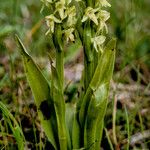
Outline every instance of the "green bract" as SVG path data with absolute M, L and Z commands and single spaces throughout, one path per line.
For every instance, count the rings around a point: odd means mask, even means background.
M 105 0 L 54 0 L 42 0 L 43 6 L 49 10 L 49 14 L 45 17 L 48 28 L 46 35 L 49 35 L 56 51 L 56 56 L 55 65 L 54 65 L 50 55 L 51 71 L 51 80 L 48 82 L 29 54 L 26 51 L 18 36 L 17 39 L 20 46 L 27 78 L 34 96 L 42 126 L 48 138 L 55 150 L 79 150 L 83 149 L 94 150 L 99 150 L 103 129 L 104 118 L 107 106 L 107 99 L 109 92 L 109 85 L 113 72 L 115 57 L 115 50 L 116 40 L 112 39 L 106 44 L 107 35 L 108 31 L 106 23 L 110 16 L 110 14 L 103 8 L 112 6 Z M 76 102 L 65 103 L 64 96 L 64 49 L 67 43 L 77 41 L 75 40 L 80 40 L 83 47 L 84 59 L 84 65 L 83 76 L 81 84 L 82 89 Z

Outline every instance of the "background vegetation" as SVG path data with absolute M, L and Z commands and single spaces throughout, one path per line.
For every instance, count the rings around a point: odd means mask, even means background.
M 150 145 L 150 64 L 150 1 L 148 0 L 109 0 L 112 6 L 110 9 L 111 17 L 108 23 L 109 27 L 110 37 L 117 37 L 117 56 L 114 75 L 111 85 L 111 90 L 107 112 L 105 119 L 105 128 L 101 147 L 106 150 L 111 149 L 149 149 Z M 20 54 L 17 49 L 16 43 L 14 39 L 14 33 L 17 33 L 23 39 L 24 43 L 45 74 L 48 74 L 50 69 L 48 59 L 46 56 L 47 51 L 53 52 L 50 46 L 50 42 L 49 37 L 44 35 L 47 29 L 44 20 L 44 15 L 40 14 L 41 5 L 40 1 L 34 0 L 8 0 L 6 1 L 0 0 L 0 101 L 3 102 L 17 121 L 23 132 L 26 144 L 26 149 L 50 149 L 50 145 L 45 136 L 37 117 L 37 112 L 30 89 L 24 74 L 23 67 Z M 73 99 L 76 95 L 77 91 L 77 87 L 82 69 L 82 64 L 83 58 L 80 43 L 76 43 L 66 47 L 65 59 L 66 65 L 65 64 L 66 83 L 67 87 L 65 92 L 67 100 Z M 13 121 L 10 120 L 0 112 L 0 149 L 17 149 L 16 139 L 10 126 L 11 121 L 13 126 Z

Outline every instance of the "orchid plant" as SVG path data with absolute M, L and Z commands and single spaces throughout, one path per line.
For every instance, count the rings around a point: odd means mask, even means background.
M 110 13 L 106 11 L 105 7 L 112 7 L 106 0 L 41 0 L 43 5 L 41 10 L 47 9 L 49 14 L 45 18 L 48 29 L 46 35 L 50 37 L 56 52 L 55 66 L 50 55 L 51 71 L 51 79 L 49 83 L 40 70 L 34 62 L 31 56 L 27 52 L 19 38 L 17 37 L 18 42 L 20 46 L 27 78 L 34 96 L 42 126 L 48 138 L 55 150 L 79 150 L 83 149 L 90 150 L 99 150 L 103 130 L 104 118 L 107 106 L 107 99 L 109 92 L 109 84 L 112 77 L 115 58 L 115 50 L 116 40 L 112 39 L 108 42 L 107 38 L 108 30 L 106 23 L 110 16 Z M 80 39 L 83 48 L 84 56 L 84 70 L 81 85 L 82 89 L 76 102 L 77 103 L 65 103 L 64 96 L 64 50 L 67 43 L 77 41 L 75 40 Z

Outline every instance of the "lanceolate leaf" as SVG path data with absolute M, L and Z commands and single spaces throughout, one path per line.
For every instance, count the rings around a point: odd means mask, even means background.
M 18 36 L 16 36 L 16 38 L 20 46 L 22 57 L 24 63 L 24 67 L 29 84 L 33 93 L 36 105 L 37 105 L 39 117 L 42 125 L 47 136 L 53 146 L 57 149 L 56 140 L 55 142 L 54 128 L 56 131 L 56 126 L 51 124 L 55 122 L 55 115 L 53 102 L 51 98 L 50 97 L 50 87 L 47 80 L 46 79 L 42 73 L 37 65 L 36 65 L 31 57 L 27 52 L 24 46 Z
M 67 132 L 68 140 L 68 148 L 69 150 L 73 148 L 71 148 L 72 143 L 71 139 L 72 137 L 73 123 L 75 112 L 75 105 L 71 103 L 66 103 L 66 114 L 65 112 L 66 125 L 68 133 Z
M 85 126 L 84 133 L 85 131 L 84 138 L 84 144 L 87 149 L 92 150 L 100 150 L 98 149 L 100 148 L 96 149 L 96 142 L 100 143 L 100 139 L 97 139 L 96 135 L 97 133 L 97 131 L 100 135 L 101 130 L 99 131 L 95 130 L 100 126 L 101 126 L 103 118 L 104 118 L 105 110 L 105 109 L 107 105 L 107 100 L 109 85 L 108 83 L 104 83 L 103 85 L 102 83 L 92 95 L 91 101 L 90 101 L 87 114 Z
M 83 99 L 79 113 L 79 116 L 80 124 L 84 125 L 87 114 L 88 107 L 93 93 L 102 85 L 100 84 L 108 83 L 110 82 L 112 75 L 114 66 L 115 54 L 115 49 L 116 41 L 117 40 L 113 39 L 106 45 L 106 47 L 102 55 L 101 55 L 96 69 L 94 75 Z
M 77 112 L 75 112 L 73 120 L 72 135 L 72 145 L 73 149 L 80 149 L 82 137 L 80 136 L 82 135 L 79 123 L 77 117 L 77 115 L 78 117 Z

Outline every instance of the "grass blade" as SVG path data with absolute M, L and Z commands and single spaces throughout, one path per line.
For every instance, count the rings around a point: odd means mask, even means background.
M 17 143 L 18 147 L 18 149 L 23 150 L 24 150 L 24 146 L 25 140 L 22 130 L 16 120 L 7 108 L 1 101 L 0 104 L 0 108 L 6 119 L 6 120 L 8 123 L 10 127 L 10 128 L 12 131 Z

